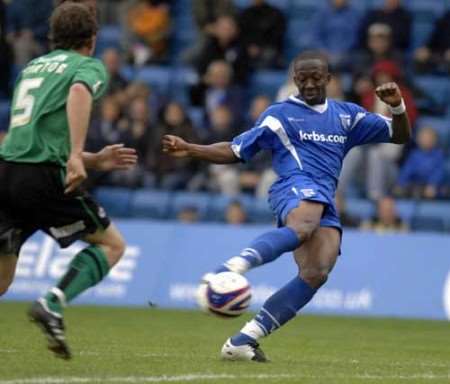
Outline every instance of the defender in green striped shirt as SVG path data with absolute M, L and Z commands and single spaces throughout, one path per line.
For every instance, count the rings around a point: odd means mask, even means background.
M 100 61 L 90 57 L 94 51 L 97 26 L 96 19 L 85 5 L 66 2 L 56 8 L 51 18 L 51 37 L 55 49 L 49 54 L 31 61 L 22 71 L 17 81 L 13 98 L 9 132 L 0 150 L 0 295 L 5 294 L 13 279 L 21 246 L 35 231 L 42 230 L 55 239 L 64 248 L 79 240 L 86 242 L 88 246 L 75 256 L 66 272 L 56 286 L 31 306 L 29 316 L 44 332 L 48 340 L 48 348 L 61 358 L 69 359 L 71 354 L 65 339 L 63 319 L 63 307 L 77 296 L 103 279 L 124 253 L 125 243 L 120 233 L 111 222 L 104 211 L 80 186 L 87 176 L 86 169 L 93 168 L 101 170 L 128 169 L 136 163 L 136 152 L 119 144 L 107 147 L 98 153 L 86 153 L 84 147 L 93 102 L 102 96 L 107 86 L 108 80 L 104 66 Z

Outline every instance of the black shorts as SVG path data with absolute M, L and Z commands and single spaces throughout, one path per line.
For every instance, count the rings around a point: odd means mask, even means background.
M 87 235 L 106 228 L 110 225 L 110 221 L 105 212 L 86 192 L 78 191 L 66 196 L 64 192 L 64 172 L 62 168 L 56 165 L 48 164 L 27 164 L 7 162 L 0 159 L 0 237 L 13 233 L 16 240 L 14 249 L 17 255 L 25 240 L 40 229 L 52 237 L 64 248 Z

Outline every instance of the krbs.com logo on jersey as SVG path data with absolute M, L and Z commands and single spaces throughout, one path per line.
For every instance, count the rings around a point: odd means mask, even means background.
M 27 300 L 33 300 L 44 293 L 59 280 L 66 271 L 70 262 L 76 254 L 86 246 L 81 243 L 76 243 L 65 249 L 61 249 L 55 241 L 46 235 L 38 234 L 30 239 L 22 248 L 18 261 L 14 283 L 10 288 L 8 294 L 11 299 L 17 298 Z M 92 299 L 98 299 L 115 301 L 123 299 L 128 294 L 128 286 L 133 280 L 141 251 L 140 247 L 131 245 L 127 247 L 125 254 L 116 266 L 112 269 L 107 277 L 98 285 L 83 295 Z

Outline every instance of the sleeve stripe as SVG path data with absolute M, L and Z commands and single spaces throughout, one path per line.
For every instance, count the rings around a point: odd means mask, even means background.
M 76 83 L 84 85 L 91 94 L 93 97 L 94 95 L 94 93 L 92 89 L 88 83 L 84 81 L 80 80 L 77 80 L 71 84 L 78 84 Z
M 296 161 L 300 169 L 303 169 L 302 163 L 296 150 L 289 138 L 286 131 L 283 126 L 281 122 L 276 118 L 272 116 L 267 116 L 262 122 L 259 126 L 260 128 L 267 127 L 278 136 L 281 142 L 285 148 L 289 151 Z
M 354 121 L 350 128 L 351 131 L 366 115 L 366 113 L 362 112 L 358 112 L 355 117 Z
M 231 147 L 231 149 L 236 157 L 239 159 L 242 159 L 240 152 L 242 144 L 232 144 Z
M 389 135 L 392 139 L 393 134 L 392 125 L 392 119 L 383 115 L 379 114 L 376 114 L 383 119 L 387 126 L 389 131 Z

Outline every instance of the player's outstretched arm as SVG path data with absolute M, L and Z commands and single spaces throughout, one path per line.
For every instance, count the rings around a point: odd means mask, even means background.
M 393 130 L 392 142 L 398 144 L 405 144 L 411 139 L 411 129 L 409 121 L 404 102 L 402 98 L 401 91 L 396 83 L 390 82 L 377 87 L 376 92 L 377 95 L 380 99 L 391 107 L 392 117 L 392 132 Z
M 187 142 L 178 136 L 166 135 L 162 139 L 163 151 L 175 157 L 190 157 L 199 159 L 218 164 L 227 164 L 240 162 L 231 149 L 231 142 L 222 142 L 209 145 L 201 145 Z
M 138 157 L 135 149 L 125 147 L 124 144 L 116 144 L 107 146 L 97 153 L 83 152 L 83 161 L 86 168 L 101 171 L 128 170 L 134 167 L 137 163 Z

